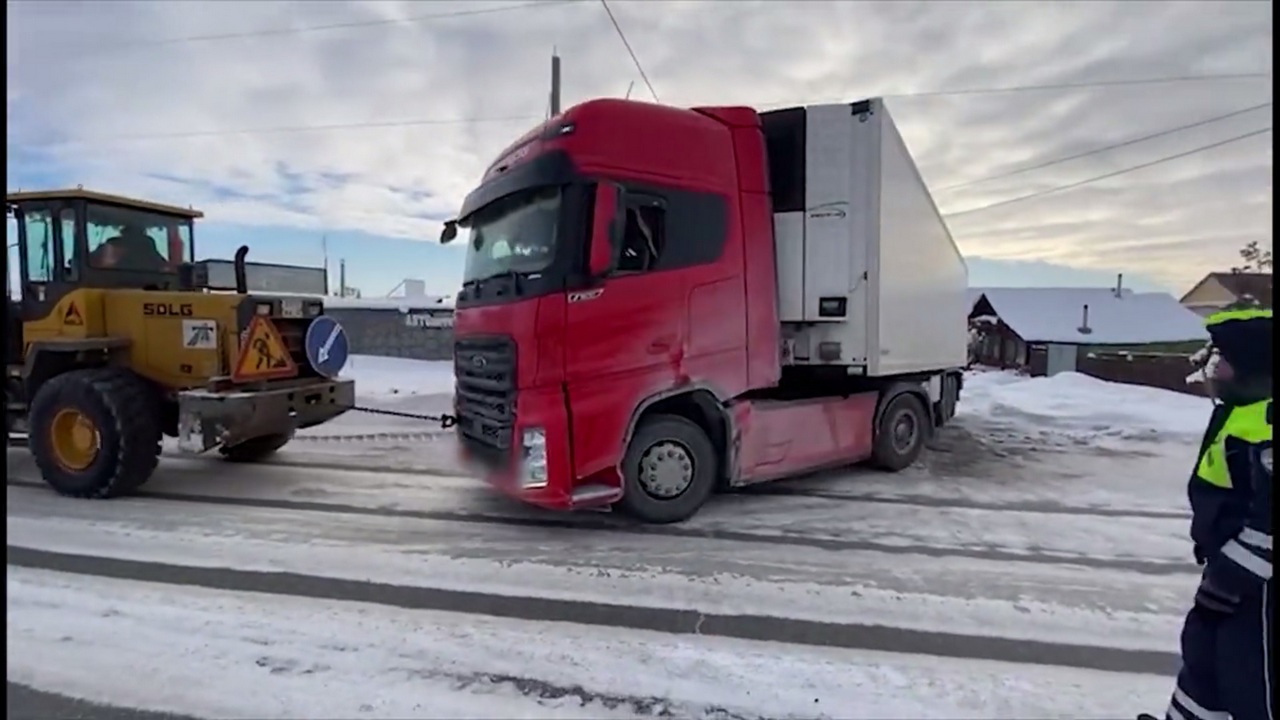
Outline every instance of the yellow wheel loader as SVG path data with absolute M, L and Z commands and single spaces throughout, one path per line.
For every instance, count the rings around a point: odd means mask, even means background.
M 244 246 L 235 255 L 235 288 L 209 288 L 207 267 L 193 261 L 193 224 L 201 212 L 80 189 L 6 193 L 7 212 L 16 225 L 20 298 L 10 297 L 7 308 L 6 439 L 22 431 L 45 481 L 62 495 L 101 499 L 131 492 L 148 480 L 158 464 L 163 436 L 177 437 L 180 450 L 196 454 L 216 448 L 229 461 L 250 462 L 264 459 L 289 441 L 296 430 L 324 423 L 354 407 L 354 382 L 338 377 L 347 347 L 340 325 L 324 315 L 322 298 L 276 297 L 247 292 Z M 320 320 L 325 337 L 310 331 Z

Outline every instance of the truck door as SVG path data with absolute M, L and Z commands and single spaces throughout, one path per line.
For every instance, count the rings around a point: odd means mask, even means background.
M 684 346 L 686 293 L 684 272 L 658 270 L 667 240 L 667 201 L 657 194 L 628 192 L 619 211 L 625 218 L 620 256 L 615 270 L 598 285 L 568 294 L 565 375 L 573 420 L 574 456 L 579 478 L 615 463 L 619 443 L 634 405 L 652 390 L 669 384 L 678 372 Z

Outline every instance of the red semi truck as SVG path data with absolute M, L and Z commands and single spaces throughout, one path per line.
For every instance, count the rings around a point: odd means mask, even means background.
M 863 461 L 894 472 L 914 463 L 930 433 L 955 415 L 967 348 L 967 268 L 881 99 L 760 112 L 744 107 L 681 108 L 600 98 L 577 105 L 537 127 L 502 152 L 441 234 L 444 243 L 466 231 L 465 273 L 455 315 L 456 430 L 464 458 L 483 467 L 489 482 L 523 501 L 555 510 L 611 505 L 645 521 L 659 523 L 688 519 L 715 491 Z

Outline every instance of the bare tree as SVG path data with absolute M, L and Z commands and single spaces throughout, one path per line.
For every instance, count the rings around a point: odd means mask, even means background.
M 1250 241 L 1238 252 L 1244 261 L 1243 265 L 1231 268 L 1233 273 L 1272 273 L 1272 250 L 1260 248 L 1258 241 Z

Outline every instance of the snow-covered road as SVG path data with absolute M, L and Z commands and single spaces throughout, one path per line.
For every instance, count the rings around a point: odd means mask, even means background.
M 995 374 L 971 377 L 967 408 L 919 468 L 898 474 L 827 473 L 719 498 L 682 526 L 641 527 L 601 513 L 548 514 L 499 498 L 456 468 L 447 436 L 411 441 L 412 429 L 366 433 L 357 422 L 293 443 L 275 465 L 233 468 L 214 459 L 166 459 L 143 497 L 78 503 L 49 494 L 23 450 L 8 452 L 8 679 L 42 689 L 111 704 L 207 717 L 680 717 L 1122 717 L 1166 701 L 1182 613 L 1197 579 L 1189 554 L 1183 482 L 1195 441 L 1185 441 L 1200 399 L 1156 396 L 1167 409 L 1129 408 L 1120 385 L 1094 388 L 1109 399 L 1098 418 L 1083 412 L 1091 379 L 1018 380 Z M 440 393 L 405 391 L 366 401 L 438 409 Z M 1067 412 L 1051 417 L 1054 393 L 1074 397 Z M 1049 419 L 1031 424 L 1010 419 L 1038 414 Z

